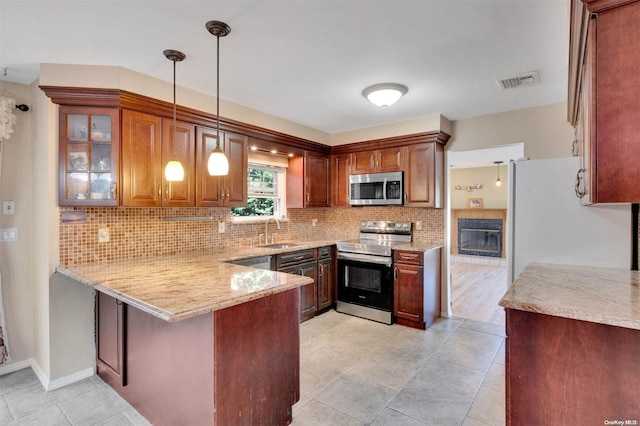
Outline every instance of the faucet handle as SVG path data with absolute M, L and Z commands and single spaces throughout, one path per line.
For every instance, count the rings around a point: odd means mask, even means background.
M 259 246 L 262 246 L 263 244 L 263 242 L 262 241 L 265 235 L 266 234 L 262 233 L 260 234 L 259 235 Z
M 275 238 L 277 234 L 278 233 L 272 233 L 271 236 L 271 242 L 272 244 L 275 243 Z

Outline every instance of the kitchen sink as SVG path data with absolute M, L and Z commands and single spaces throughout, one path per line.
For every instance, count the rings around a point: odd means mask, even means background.
M 279 249 L 294 247 L 301 245 L 302 244 L 292 243 L 275 243 L 271 244 L 260 246 L 264 248 Z

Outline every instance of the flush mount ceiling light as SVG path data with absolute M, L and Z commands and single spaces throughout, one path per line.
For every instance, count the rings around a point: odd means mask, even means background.
M 502 162 L 504 161 L 494 161 L 494 164 L 496 164 L 498 168 L 498 175 L 497 179 L 495 183 L 496 187 L 500 187 L 502 184 L 501 180 L 500 179 L 500 173 L 499 175 L 500 169 L 500 164 L 504 163 Z
M 165 168 L 165 177 L 167 181 L 183 181 L 185 172 L 182 164 L 177 158 L 175 150 L 177 129 L 176 131 L 176 63 L 185 59 L 186 55 L 179 51 L 169 49 L 163 51 L 164 55 L 173 62 L 173 145 L 172 143 L 173 148 L 170 161 L 167 164 Z
M 404 95 L 408 92 L 408 88 L 404 85 L 393 83 L 383 83 L 370 86 L 363 90 L 362 95 L 375 105 L 380 107 L 385 108 L 394 104 Z
M 209 32 L 216 37 L 217 43 L 217 59 L 216 96 L 216 146 L 209 156 L 207 165 L 209 175 L 214 176 L 223 176 L 228 174 L 229 166 L 229 161 L 220 147 L 220 141 L 219 122 L 220 118 L 219 111 L 219 78 L 220 37 L 225 37 L 230 33 L 231 29 L 227 24 L 219 21 L 208 21 L 205 26 Z

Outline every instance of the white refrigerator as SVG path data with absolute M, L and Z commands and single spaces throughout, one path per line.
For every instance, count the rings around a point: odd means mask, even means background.
M 583 206 L 575 194 L 575 184 L 576 174 L 580 167 L 580 159 L 576 157 L 511 161 L 509 168 L 509 185 L 506 244 L 509 284 L 513 282 L 530 262 L 631 269 L 631 208 L 630 204 Z

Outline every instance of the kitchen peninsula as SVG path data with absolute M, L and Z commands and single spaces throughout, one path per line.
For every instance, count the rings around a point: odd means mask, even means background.
M 533 264 L 527 266 L 501 300 L 500 305 L 506 308 L 506 369 L 507 425 L 536 424 L 613 424 L 606 421 L 629 421 L 631 425 L 640 423 L 640 363 L 637 358 L 640 351 L 640 272 L 619 269 L 542 264 Z
M 289 424 L 292 418 L 291 406 L 299 399 L 299 287 L 313 281 L 307 277 L 225 263 L 230 256 L 212 249 L 170 255 L 57 267 L 57 272 L 96 289 L 96 313 L 97 371 L 100 376 L 153 424 Z M 255 256 L 268 249 L 251 249 Z

